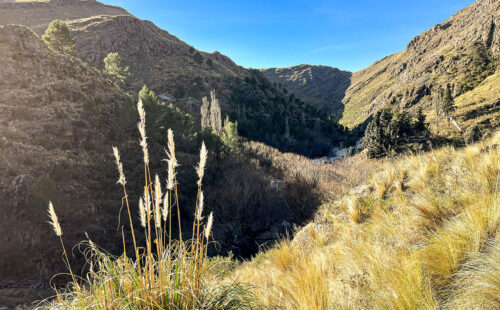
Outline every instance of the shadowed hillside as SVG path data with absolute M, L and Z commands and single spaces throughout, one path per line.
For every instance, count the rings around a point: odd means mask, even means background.
M 0 274 L 1 278 L 31 276 L 36 279 L 48 280 L 51 270 L 61 269 L 62 262 L 55 256 L 57 243 L 46 237 L 50 232 L 45 219 L 47 201 L 52 198 L 62 207 L 61 212 L 75 215 L 74 219 L 63 223 L 65 227 L 85 226 L 89 233 L 99 235 L 101 240 L 109 239 L 108 245 L 112 245 L 114 230 L 103 230 L 95 221 L 95 214 L 102 211 L 104 215 L 98 221 L 113 222 L 117 214 L 112 205 L 116 205 L 115 197 L 102 195 L 113 186 L 114 180 L 110 150 L 111 145 L 125 140 L 124 129 L 125 114 L 120 114 L 133 106 L 131 98 L 123 94 L 120 89 L 102 77 L 99 71 L 79 60 L 55 54 L 29 29 L 17 26 L 0 27 L 0 118 L 0 150 L 1 154 L 0 173 L 4 176 L 0 181 L 1 212 L 0 239 L 2 250 L 0 257 Z M 67 228 L 67 236 L 71 243 L 82 239 L 82 233 Z M 29 259 L 17 260 L 20 255 Z
M 343 107 L 342 100 L 345 96 L 345 92 L 349 86 L 352 73 L 327 66 L 299 65 L 287 68 L 273 68 L 260 70 L 273 82 L 279 83 L 291 93 L 296 95 L 307 103 L 338 118 L 342 117 Z

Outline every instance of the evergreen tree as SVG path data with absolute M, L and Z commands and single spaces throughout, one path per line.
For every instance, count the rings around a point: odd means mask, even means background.
M 148 135 L 151 141 L 163 141 L 167 134 L 167 129 L 172 129 L 179 139 L 175 143 L 186 148 L 191 147 L 191 143 L 196 131 L 194 120 L 190 114 L 182 112 L 180 109 L 171 104 L 167 105 L 156 96 L 155 93 L 146 86 L 143 86 L 137 97 L 142 100 L 146 114 L 146 127 L 148 131 Z
M 75 48 L 75 40 L 72 35 L 66 23 L 57 19 L 52 21 L 42 37 L 43 40 L 50 49 L 64 55 L 74 56 L 76 55 Z
M 157 97 L 153 91 L 149 89 L 145 84 L 138 95 L 138 99 L 142 100 L 146 114 L 147 114 L 146 121 L 146 128 L 150 128 L 155 131 L 157 131 L 162 114 L 164 110 L 164 103 Z
M 422 134 L 427 132 L 426 117 L 424 113 L 423 114 L 423 110 L 420 106 L 417 111 L 417 117 L 415 125 L 415 129 L 417 133 L 418 134 Z
M 364 141 L 368 154 L 367 154 L 369 158 L 378 158 L 387 155 L 388 149 L 391 143 L 391 140 L 388 131 L 389 125 L 391 122 L 393 115 L 389 109 L 382 109 L 376 113 L 372 121 L 369 123 L 365 132 L 365 136 Z
M 403 143 L 408 141 L 409 136 L 411 135 L 412 127 L 411 121 L 408 112 L 402 112 L 396 111 L 393 116 L 386 131 L 390 138 L 390 142 L 385 146 L 390 149 Z
M 103 71 L 104 74 L 109 76 L 116 82 L 123 83 L 130 75 L 128 66 L 125 67 L 121 65 L 121 58 L 119 53 L 109 53 L 104 59 L 105 67 Z
M 442 110 L 445 116 L 447 117 L 451 115 L 455 110 L 456 109 L 450 85 L 448 84 L 444 92 Z
M 186 95 L 186 92 L 183 86 L 179 85 L 175 88 L 175 89 L 173 94 L 175 98 L 179 99 L 182 98 Z
M 393 154 L 401 146 L 407 143 L 415 130 L 415 125 L 407 112 L 400 112 L 396 110 L 393 114 L 390 109 L 383 109 L 376 113 L 373 119 L 367 127 L 365 134 L 364 143 L 368 153 L 368 157 L 373 158 L 377 158 Z

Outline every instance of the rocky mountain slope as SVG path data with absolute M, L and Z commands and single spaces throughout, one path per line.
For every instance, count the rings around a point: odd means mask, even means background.
M 453 96 L 458 97 L 474 90 L 489 76 L 495 74 L 500 53 L 500 0 L 478 0 L 449 19 L 416 37 L 408 43 L 407 47 L 404 51 L 389 56 L 379 61 L 367 68 L 353 74 L 350 85 L 343 100 L 344 110 L 341 123 L 352 128 L 363 122 L 375 111 L 381 107 L 390 105 L 411 110 L 418 106 L 422 106 L 428 110 L 432 110 L 432 97 L 439 92 L 439 88 L 449 83 L 453 90 Z M 483 95 L 496 97 L 490 101 L 500 100 L 500 93 L 490 94 Z M 487 114 L 484 110 L 481 114 Z
M 373 113 L 384 107 L 390 106 L 413 112 L 419 107 L 423 107 L 435 131 L 435 104 L 441 89 L 450 83 L 457 105 L 456 120 L 463 130 L 478 128 L 486 133 L 498 126 L 498 107 L 500 103 L 500 93 L 494 91 L 500 56 L 500 32 L 498 28 L 500 21 L 500 0 L 478 0 L 449 19 L 416 37 L 409 43 L 404 51 L 388 56 L 365 69 L 351 75 L 329 67 L 301 65 L 289 68 L 265 69 L 261 71 L 271 80 L 281 84 L 304 101 L 331 112 L 337 112 L 341 124 L 353 128 L 366 122 Z
M 345 92 L 349 86 L 352 73 L 327 66 L 307 65 L 299 65 L 286 68 L 270 68 L 261 70 L 267 78 L 273 82 L 280 84 L 290 92 L 296 95 L 307 103 L 312 105 L 330 114 L 338 116 L 342 116 L 343 107 L 342 100 L 345 96 Z
M 39 1 L 0 1 L 0 25 L 15 24 L 21 24 L 30 27 L 39 33 L 45 30 L 49 23 L 54 19 L 71 20 L 100 15 L 129 15 L 128 11 L 122 8 L 103 4 L 94 0 L 61 0 Z
M 85 231 L 99 245 L 115 254 L 120 254 L 122 247 L 119 223 L 122 194 L 116 184 L 117 174 L 110 146 L 117 145 L 121 151 L 131 203 L 135 214 L 143 172 L 142 160 L 137 140 L 135 101 L 93 67 L 76 58 L 59 55 L 48 49 L 37 34 L 22 26 L 0 26 L 0 172 L 0 199 L 0 242 L 2 249 L 0 256 L 0 305 L 4 305 L 3 297 L 13 295 L 10 284 L 22 279 L 27 279 L 38 285 L 46 285 L 53 274 L 64 270 L 59 242 L 47 222 L 47 201 L 52 201 L 62 224 L 64 241 L 69 249 L 85 238 Z M 310 216 L 326 193 L 325 188 L 332 188 L 327 181 L 342 179 L 342 174 L 311 163 L 307 158 L 294 154 L 284 155 L 275 149 L 255 142 L 241 148 L 234 156 L 210 153 L 204 182 L 206 210 L 213 210 L 215 215 L 214 238 L 222 246 L 216 249 L 225 253 L 230 251 L 239 256 L 247 257 L 258 250 L 258 246 L 272 241 L 294 223 L 299 224 Z M 189 224 L 192 218 L 197 178 L 194 167 L 198 159 L 199 143 L 197 133 L 181 127 L 175 130 L 178 162 L 182 164 L 178 170 L 183 217 Z M 165 133 L 147 128 L 152 168 L 164 178 L 166 169 L 163 165 Z M 80 272 L 79 251 L 75 249 L 74 268 Z M 124 210 L 121 214 L 122 223 L 126 219 Z M 318 182 L 319 176 L 326 181 Z
M 93 68 L 80 60 L 58 55 L 49 50 L 37 35 L 27 28 L 19 26 L 0 26 L 0 122 L 0 183 L 1 211 L 0 226 L 0 242 L 2 249 L 0 256 L 0 279 L 29 277 L 46 281 L 54 270 L 63 270 L 58 241 L 54 237 L 46 222 L 47 203 L 51 199 L 63 220 L 64 237 L 71 246 L 84 238 L 83 231 L 76 231 L 74 227 L 83 227 L 113 249 L 115 230 L 106 228 L 106 224 L 114 222 L 117 215 L 115 207 L 121 196 L 112 194 L 115 180 L 111 150 L 111 145 L 124 145 L 126 122 L 124 117 L 119 121 L 120 111 L 129 110 L 133 105 L 131 99 Z
M 259 70 L 249 70 L 237 65 L 229 58 L 217 52 L 207 53 L 199 51 L 148 21 L 142 20 L 132 16 L 99 16 L 72 21 L 69 24 L 77 41 L 76 47 L 79 57 L 98 68 L 102 68 L 104 57 L 110 52 L 119 52 L 125 65 L 129 65 L 132 75 L 125 88 L 132 92 L 137 90 L 145 84 L 163 97 L 199 119 L 201 97 L 208 95 L 211 89 L 215 89 L 221 105 L 223 116 L 227 115 L 232 121 L 238 121 L 240 134 L 253 140 L 261 141 L 287 151 L 292 151 L 313 156 L 328 153 L 331 145 L 342 139 L 343 132 L 320 111 L 294 99 L 282 89 L 275 86 Z
M 109 7 L 94 1 L 81 1 L 73 0 L 68 2 L 52 1 L 48 4 L 51 8 L 49 18 L 43 17 L 39 18 L 33 14 L 37 9 L 27 9 L 25 17 L 16 19 L 16 23 L 25 23 L 30 26 L 39 34 L 43 33 L 48 19 L 59 18 L 66 19 L 76 39 L 76 49 L 79 57 L 96 68 L 102 69 L 104 57 L 110 52 L 119 52 L 124 64 L 130 67 L 131 76 L 123 88 L 135 95 L 145 84 L 165 100 L 174 104 L 199 119 L 201 98 L 208 95 L 211 89 L 215 89 L 221 105 L 223 117 L 227 116 L 233 121 L 238 121 L 240 134 L 253 140 L 264 142 L 285 151 L 292 151 L 311 156 L 321 156 L 330 152 L 331 147 L 344 138 L 344 130 L 328 119 L 326 114 L 291 97 L 284 90 L 274 86 L 260 71 L 246 69 L 235 64 L 231 59 L 217 52 L 207 53 L 199 51 L 148 21 L 142 20 L 130 15 L 126 11 Z M 0 15 L 0 26 L 13 22 L 9 14 L 22 15 L 24 3 L 4 4 L 3 15 Z M 68 16 L 67 11 L 77 11 L 82 8 L 83 15 Z M 31 5 L 36 7 L 43 4 L 37 3 Z

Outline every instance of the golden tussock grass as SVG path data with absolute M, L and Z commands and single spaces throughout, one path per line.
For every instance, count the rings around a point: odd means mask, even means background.
M 498 231 L 500 223 L 500 132 L 488 140 L 459 150 L 448 147 L 417 156 L 406 156 L 385 164 L 366 181 L 366 191 L 353 191 L 341 201 L 325 204 L 313 225 L 309 225 L 296 236 L 301 240 L 282 241 L 279 245 L 236 268 L 232 276 L 243 282 L 255 285 L 254 293 L 259 302 L 269 309 L 498 309 L 500 305 L 500 238 Z

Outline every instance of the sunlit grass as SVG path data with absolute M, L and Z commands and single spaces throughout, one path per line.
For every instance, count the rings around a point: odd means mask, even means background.
M 448 147 L 417 156 L 406 156 L 382 168 L 367 181 L 368 194 L 355 191 L 341 200 L 324 206 L 316 219 L 318 224 L 308 226 L 300 234 L 300 241 L 286 241 L 237 268 L 233 275 L 241 281 L 255 285 L 254 293 L 259 302 L 272 309 L 498 309 L 500 305 L 500 281 L 498 264 L 500 241 L 497 233 L 500 222 L 500 132 L 487 141 L 458 150 Z M 306 302 L 306 296 L 318 302 Z M 315 242 L 319 235 L 322 242 Z

